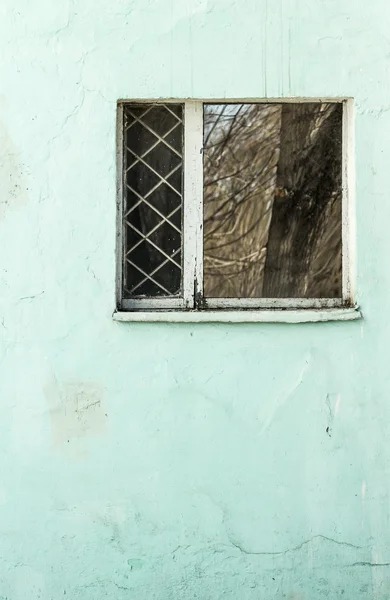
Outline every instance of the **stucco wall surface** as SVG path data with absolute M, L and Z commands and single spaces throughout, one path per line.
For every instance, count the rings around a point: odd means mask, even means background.
M 148 600 L 241 600 L 390 599 L 390 410 L 389 327 L 390 185 L 390 6 L 387 0 L 68 0 L 1 0 L 0 11 L 0 600 L 102 600 L 106 598 Z M 348 323 L 231 325 L 227 324 L 127 324 L 113 322 L 115 275 L 115 107 L 119 98 L 190 97 L 355 97 L 356 117 L 357 291 L 364 320 Z

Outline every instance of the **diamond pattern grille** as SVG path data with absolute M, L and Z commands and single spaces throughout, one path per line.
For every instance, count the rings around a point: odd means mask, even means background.
M 163 296 L 172 296 L 180 293 L 182 280 L 182 185 L 183 175 L 182 160 L 183 138 L 183 111 L 181 105 L 149 104 L 128 105 L 124 106 L 124 231 L 124 298 Z

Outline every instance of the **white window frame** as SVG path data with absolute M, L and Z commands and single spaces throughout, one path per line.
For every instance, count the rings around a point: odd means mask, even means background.
M 124 321 L 264 321 L 283 321 L 352 320 L 361 316 L 355 305 L 354 275 L 355 271 L 355 218 L 354 195 L 355 176 L 354 169 L 354 104 L 352 98 L 297 98 L 279 99 L 143 99 L 119 100 L 117 106 L 117 275 L 115 320 Z M 342 298 L 286 298 L 203 298 L 203 105 L 210 103 L 283 103 L 330 102 L 343 104 L 342 157 Z M 142 298 L 122 299 L 123 255 L 123 201 L 124 197 L 123 180 L 123 105 L 128 104 L 181 104 L 184 110 L 183 205 L 183 228 L 182 232 L 183 264 L 183 289 L 181 297 Z

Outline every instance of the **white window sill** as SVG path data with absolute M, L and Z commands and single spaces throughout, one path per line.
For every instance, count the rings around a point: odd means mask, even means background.
M 361 312 L 356 308 L 338 308 L 322 309 L 270 309 L 248 310 L 219 310 L 197 311 L 144 311 L 124 312 L 116 311 L 113 315 L 113 320 L 121 322 L 188 322 L 192 323 L 201 322 L 210 322 L 215 323 L 219 322 L 230 323 L 251 323 L 255 322 L 272 323 L 304 323 L 334 321 L 347 321 L 356 320 L 362 318 Z

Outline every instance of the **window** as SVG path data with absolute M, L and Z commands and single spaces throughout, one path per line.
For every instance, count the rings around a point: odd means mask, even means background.
M 345 307 L 351 304 L 348 249 L 347 156 L 347 123 L 348 101 L 201 102 L 192 100 L 183 102 L 119 102 L 118 107 L 118 269 L 117 302 L 119 311 L 157 311 L 283 308 Z

